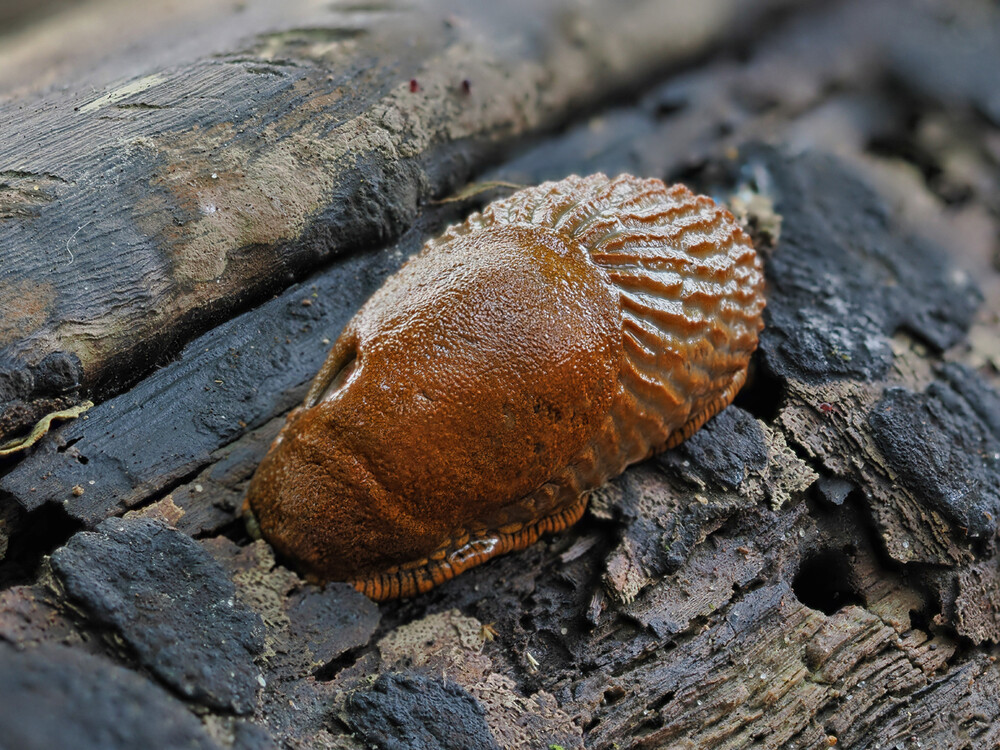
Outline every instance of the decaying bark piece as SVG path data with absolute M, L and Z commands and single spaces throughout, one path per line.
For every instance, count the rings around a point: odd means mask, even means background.
M 593 494 L 587 516 L 572 530 L 474 569 L 421 597 L 378 606 L 345 585 L 314 588 L 243 530 L 236 513 L 253 470 L 345 321 L 405 256 L 472 208 L 463 203 L 415 208 L 369 251 L 341 257 L 252 310 L 218 305 L 214 327 L 189 341 L 175 360 L 44 438 L 0 476 L 0 692 L 22 696 L 28 672 L 37 706 L 73 706 L 76 713 L 42 722 L 0 710 L 0 737 L 16 726 L 29 739 L 75 737 L 72 715 L 120 727 L 124 738 L 175 737 L 198 748 L 396 748 L 401 737 L 418 738 L 418 747 L 709 748 L 988 748 L 1000 745 L 1000 567 L 997 540 L 1000 492 L 1000 277 L 993 259 L 1000 212 L 994 83 L 983 78 L 1000 46 L 968 41 L 1000 38 L 997 9 L 969 0 L 938 14 L 899 0 L 856 0 L 793 11 L 746 36 L 736 65 L 726 49 L 705 49 L 701 60 L 617 108 L 602 110 L 500 162 L 480 179 L 532 183 L 576 173 L 625 171 L 687 182 L 729 203 L 764 253 L 768 303 L 764 335 L 749 384 L 731 406 L 680 447 L 637 466 Z M 211 635 L 216 621 L 229 634 L 239 670 L 190 672 L 200 648 L 189 638 L 162 664 L 150 656 L 170 628 Z M 24 409 L 38 381 L 49 397 L 79 397 L 72 357 L 55 355 L 8 377 Z M 418 163 L 442 187 L 464 147 L 447 133 Z M 262 80 L 280 87 L 309 70 L 277 64 Z M 98 247 L 86 228 L 71 245 L 78 264 Z M 189 592 L 174 559 L 198 570 L 204 590 Z M 337 233 L 345 224 L 317 213 L 306 231 Z M 117 117 L 179 114 L 105 104 Z M 410 174 L 400 151 L 384 157 L 392 174 Z M 19 182 L 17 210 L 43 207 Z M 267 256 L 275 247 L 237 250 L 227 261 Z M 141 725 L 122 719 L 137 706 L 157 718 Z M 175 324 L 179 343 L 209 322 Z M 399 196 L 391 191 L 364 204 L 379 212 Z M 102 602 L 139 598 L 112 617 Z M 366 78 L 353 95 L 380 98 Z M 53 180 L 37 191 L 78 189 Z M 313 252 L 292 241 L 281 253 Z M 581 81 L 577 103 L 593 101 Z M 638 85 L 639 67 L 620 74 Z M 296 95 L 309 101 L 313 78 Z M 113 687 L 94 694 L 94 677 Z M 277 134 L 268 149 L 295 139 Z M 544 79 L 524 86 L 545 93 Z

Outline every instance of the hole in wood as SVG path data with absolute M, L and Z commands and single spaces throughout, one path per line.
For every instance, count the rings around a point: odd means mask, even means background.
M 647 708 L 651 711 L 659 712 L 662 709 L 675 698 L 675 691 L 668 691 L 654 701 L 648 704 Z
M 627 694 L 624 688 L 618 685 L 615 685 L 605 690 L 603 697 L 606 705 L 612 705 L 617 702 Z
M 855 604 L 864 605 L 864 600 L 856 588 L 849 558 L 839 549 L 819 551 L 807 557 L 800 567 L 793 581 L 793 590 L 798 599 L 805 605 L 831 615 L 848 605 Z
M 745 410 L 754 416 L 766 422 L 771 422 L 776 419 L 784 402 L 785 390 L 783 383 L 758 364 L 756 359 L 752 358 L 747 381 L 734 400 L 734 404 Z

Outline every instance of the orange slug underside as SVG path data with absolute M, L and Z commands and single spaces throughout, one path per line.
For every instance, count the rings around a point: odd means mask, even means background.
M 266 539 L 316 579 L 348 581 L 378 600 L 418 594 L 496 555 L 528 546 L 541 535 L 576 523 L 585 509 L 587 492 L 633 463 L 680 442 L 731 401 L 741 386 L 762 325 L 763 275 L 754 247 L 726 210 L 678 185 L 668 188 L 661 181 L 597 175 L 542 184 L 498 201 L 431 241 L 371 298 L 340 335 L 302 406 L 293 411 L 252 481 L 247 501 Z

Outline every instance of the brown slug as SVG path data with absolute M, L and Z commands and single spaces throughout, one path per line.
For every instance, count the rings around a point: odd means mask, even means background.
M 588 492 L 634 463 L 681 442 L 730 402 L 743 383 L 762 325 L 764 275 L 752 244 L 727 210 L 679 185 L 667 187 L 659 180 L 597 174 L 541 184 L 497 201 L 430 241 L 374 294 L 341 333 L 303 403 L 291 413 L 251 482 L 247 502 L 265 539 L 315 579 L 347 581 L 379 601 L 422 592 L 494 556 L 530 545 L 542 534 L 566 528 L 582 517 Z

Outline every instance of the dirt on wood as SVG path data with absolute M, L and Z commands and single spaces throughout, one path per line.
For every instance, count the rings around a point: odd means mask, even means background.
M 40 135 L 29 148 L 0 135 L 0 289 L 50 288 L 56 294 L 16 303 L 0 325 L 0 428 L 17 435 L 50 411 L 96 395 L 97 405 L 0 467 L 0 737 L 17 737 L 18 747 L 176 745 L 211 748 L 992 748 L 1000 745 L 1000 262 L 1000 85 L 1000 13 L 993 3 L 837 2 L 710 5 L 641 3 L 627 12 L 612 3 L 552 16 L 458 10 L 412 49 L 387 48 L 380 18 L 353 35 L 335 25 L 273 28 L 240 51 L 149 72 L 98 93 L 54 92 L 0 107 L 0 121 Z M 250 475 L 342 327 L 373 290 L 428 238 L 502 192 L 500 186 L 453 203 L 432 202 L 469 181 L 525 184 L 598 171 L 680 180 L 727 203 L 756 240 L 768 275 L 766 325 L 747 385 L 734 403 L 681 446 L 633 467 L 592 494 L 586 516 L 572 529 L 474 569 L 420 597 L 376 605 L 345 584 L 315 587 L 246 531 L 238 514 Z M 100 117 L 121 147 L 58 143 L 52 131 L 73 105 L 89 107 L 70 132 L 88 134 Z M 640 27 L 667 10 L 680 16 L 672 30 Z M 499 22 L 492 47 L 473 45 L 474 31 Z

